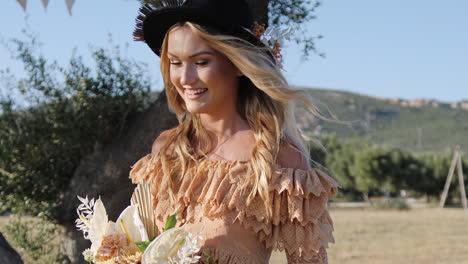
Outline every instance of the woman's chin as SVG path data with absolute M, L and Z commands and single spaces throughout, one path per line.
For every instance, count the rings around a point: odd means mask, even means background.
M 205 107 L 189 106 L 188 105 L 187 110 L 190 114 L 200 114 L 205 113 L 207 112 L 205 108 Z

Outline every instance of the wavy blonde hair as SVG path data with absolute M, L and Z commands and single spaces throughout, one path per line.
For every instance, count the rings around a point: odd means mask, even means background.
M 238 93 L 237 109 L 240 114 L 247 122 L 253 132 L 255 140 L 251 161 L 254 176 L 251 183 L 252 187 L 247 200 L 249 204 L 257 194 L 263 199 L 269 215 L 271 215 L 271 199 L 269 192 L 268 185 L 276 163 L 281 143 L 286 142 L 292 145 L 300 152 L 307 162 L 307 166 L 310 167 L 310 157 L 307 145 L 300 130 L 296 124 L 294 113 L 294 105 L 297 100 L 304 103 L 313 115 L 322 116 L 314 105 L 311 97 L 306 91 L 290 89 L 285 78 L 278 67 L 273 61 L 266 48 L 260 48 L 242 39 L 228 35 L 213 34 L 196 24 L 186 22 L 182 24 L 174 25 L 167 33 L 163 42 L 161 52 L 161 70 L 165 85 L 165 91 L 170 109 L 177 115 L 179 124 L 168 136 L 159 153 L 160 154 L 165 180 L 169 181 L 169 195 L 174 199 L 174 191 L 177 185 L 176 179 L 186 173 L 192 162 L 198 162 L 214 149 L 213 142 L 203 142 L 210 138 L 207 132 L 201 124 L 199 116 L 188 112 L 183 99 L 179 94 L 170 79 L 170 63 L 167 55 L 168 47 L 168 33 L 179 27 L 187 26 L 213 49 L 227 57 L 244 76 L 240 77 Z

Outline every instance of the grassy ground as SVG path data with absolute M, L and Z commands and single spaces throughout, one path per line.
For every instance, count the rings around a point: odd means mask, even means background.
M 17 236 L 17 241 L 27 248 L 15 248 L 22 258 L 25 264 L 45 264 L 56 263 L 52 261 L 58 256 L 60 239 L 62 235 L 55 225 L 37 218 L 27 217 L 22 217 L 20 222 L 17 217 L 0 217 L 0 230 L 12 247 L 16 247 L 13 243 L 13 238 L 10 233 L 6 232 L 6 225 L 10 223 L 14 223 L 15 231 L 14 232 Z
M 330 211 L 335 224 L 335 244 L 330 244 L 328 252 L 330 264 L 340 263 L 353 264 L 393 264 L 398 263 L 407 264 L 468 264 L 468 211 L 460 209 L 453 209 L 425 208 L 423 209 L 413 209 L 409 211 L 390 211 L 365 209 L 334 209 Z M 284 256 L 279 253 L 275 253 L 270 262 L 275 264 L 286 263 Z
M 408 264 L 468 264 L 468 211 L 457 209 L 421 208 L 408 211 L 361 209 L 330 209 L 335 226 L 335 244 L 331 244 L 328 252 L 330 264 L 340 263 L 353 264 Z M 286 263 L 284 254 L 274 252 L 270 263 L 275 264 Z M 6 219 L 0 216 L 0 230 Z

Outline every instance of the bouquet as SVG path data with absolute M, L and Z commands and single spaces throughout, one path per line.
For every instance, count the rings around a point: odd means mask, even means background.
M 200 232 L 192 234 L 184 230 L 184 227 L 176 227 L 176 215 L 172 215 L 167 221 L 164 228 L 160 234 L 156 227 L 152 203 L 152 197 L 147 182 L 141 182 L 136 188 L 132 196 L 131 205 L 122 211 L 116 222 L 109 221 L 104 204 L 100 199 L 90 199 L 77 196 L 81 203 L 76 210 L 79 217 L 76 221 L 77 228 L 83 232 L 84 238 L 91 241 L 91 247 L 83 252 L 84 257 L 89 263 L 104 264 L 184 264 L 195 263 L 201 258 L 197 254 L 200 250 L 199 243 L 202 239 Z

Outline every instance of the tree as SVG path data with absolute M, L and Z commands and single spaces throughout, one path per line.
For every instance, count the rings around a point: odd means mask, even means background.
M 14 40 L 17 47 L 17 58 L 24 63 L 27 77 L 19 81 L 17 87 L 5 87 L 10 90 L 18 90 L 26 97 L 27 105 L 20 105 L 11 98 L 0 98 L 0 167 L 4 175 L 0 175 L 0 191 L 3 198 L 0 205 L 3 210 L 35 214 L 50 215 L 53 209 L 58 206 L 73 173 L 84 154 L 92 152 L 97 144 L 108 144 L 111 138 L 118 137 L 125 128 L 129 119 L 137 112 L 141 112 L 149 106 L 149 82 L 141 66 L 118 56 L 113 59 L 106 50 L 98 49 L 92 53 L 96 63 L 95 75 L 90 68 L 84 65 L 79 55 L 72 57 L 69 68 L 63 68 L 53 63 L 48 63 L 45 58 L 34 54 L 36 39 L 26 41 Z M 57 79 L 58 73 L 67 77 L 62 82 Z
M 414 185 L 414 189 L 422 194 L 426 194 L 429 199 L 439 200 L 447 178 L 452 159 L 453 154 L 449 152 L 443 153 L 423 153 L 418 155 L 418 159 L 420 159 L 424 165 L 426 169 L 424 177 L 424 181 L 419 182 Z M 450 190 L 451 190 L 448 194 L 447 201 L 451 201 L 452 197 L 459 197 L 458 179 L 457 177 L 453 177 Z M 465 174 L 465 187 L 468 191 L 468 181 L 466 176 L 468 172 L 467 159 L 462 159 L 463 176 Z M 455 170 L 455 175 L 458 175 Z
M 355 159 L 355 163 L 351 166 L 350 171 L 356 182 L 356 188 L 366 194 L 372 191 L 383 193 L 387 196 L 392 195 L 396 195 L 399 190 L 407 188 L 414 188 L 416 184 L 424 180 L 425 170 L 423 163 L 416 159 L 410 154 L 399 149 L 395 148 L 372 147 L 364 151 L 359 152 Z
M 326 159 L 326 165 L 330 172 L 337 180 L 343 187 L 342 191 L 344 196 L 345 196 L 352 200 L 360 199 L 361 190 L 357 187 L 356 176 L 351 172 L 351 168 L 355 163 L 356 157 L 360 152 L 364 151 L 372 145 L 368 142 L 344 141 L 338 144 L 337 143 L 331 144 L 332 148 L 328 149 L 328 153 Z M 363 198 L 366 199 L 367 195 Z

